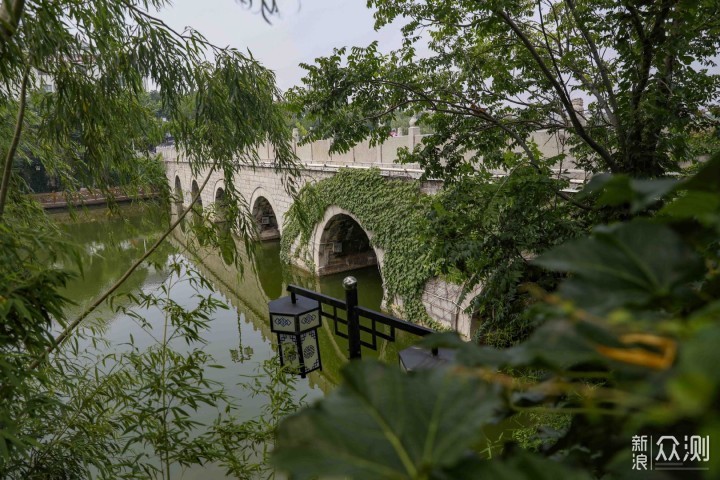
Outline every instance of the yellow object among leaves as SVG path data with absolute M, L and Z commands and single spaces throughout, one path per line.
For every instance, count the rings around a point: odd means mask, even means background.
M 622 335 L 619 340 L 625 344 L 637 344 L 655 348 L 655 351 L 644 348 L 616 348 L 599 345 L 596 348 L 599 353 L 611 359 L 625 363 L 641 366 L 658 370 L 663 370 L 669 368 L 674 362 L 677 352 L 677 343 L 673 339 L 650 334 L 635 333 Z

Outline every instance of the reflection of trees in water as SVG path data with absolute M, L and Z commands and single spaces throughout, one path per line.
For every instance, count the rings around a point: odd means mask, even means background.
M 237 256 L 236 257 L 237 245 L 232 232 L 232 225 L 228 222 L 225 221 L 215 222 L 215 227 L 218 237 L 218 243 L 221 256 L 226 265 L 231 265 L 235 263 Z
M 250 325 L 261 332 L 264 341 L 274 345 L 277 337 L 270 330 L 267 306 L 268 301 L 287 294 L 285 288 L 290 283 L 337 297 L 343 298 L 342 278 L 348 274 L 336 274 L 321 278 L 284 264 L 280 259 L 278 242 L 255 242 L 252 256 L 246 249 L 244 242 L 229 231 L 226 238 L 237 251 L 237 262 L 228 262 L 222 250 L 203 245 L 194 238 L 191 230 L 184 232 L 177 230 L 170 237 L 180 250 L 184 251 L 197 270 L 225 297 L 238 313 L 238 347 L 229 349 L 232 362 L 241 363 L 246 361 L 254 354 L 243 342 L 242 327 Z M 347 361 L 347 340 L 333 334 L 334 324 L 324 319 L 323 326 L 318 332 L 324 371 L 311 374 L 309 378 L 311 383 L 326 391 L 339 382 L 339 371 Z M 382 299 L 382 284 L 377 266 L 350 273 L 357 276 L 361 283 L 360 299 L 363 306 L 377 310 Z M 406 340 L 396 344 L 380 341 L 378 353 L 364 350 L 363 355 L 378 358 L 391 363 L 397 362 L 397 349 L 408 345 Z
M 238 349 L 230 349 L 230 353 L 231 359 L 234 363 L 243 363 L 248 360 L 250 360 L 254 352 L 253 348 L 251 346 L 247 346 L 243 347 L 242 332 L 242 325 L 245 321 L 245 317 L 244 313 L 238 311 L 237 323 L 238 333 Z
M 290 283 L 299 283 L 301 277 L 312 277 L 304 272 L 299 274 L 291 272 L 291 268 L 280 260 L 280 244 L 276 241 L 259 242 L 251 240 L 247 243 L 237 236 L 233 230 L 233 225 L 226 221 L 200 221 L 199 215 L 192 213 L 198 221 L 188 224 L 188 228 L 174 234 L 175 238 L 180 241 L 185 248 L 204 262 L 208 255 L 221 259 L 229 274 L 237 276 L 250 275 L 253 281 L 257 281 L 267 298 L 274 299 L 284 294 L 284 285 Z M 215 238 L 214 242 L 217 248 L 212 248 L 202 239 L 208 235 L 208 229 L 213 231 Z M 316 287 L 313 283 L 309 288 Z M 174 214 L 172 220 L 178 217 Z
M 67 264 L 62 267 L 76 272 L 79 277 L 70 281 L 62 293 L 78 305 L 69 309 L 70 317 L 77 310 L 99 296 L 107 287 L 115 282 L 139 256 L 143 254 L 164 230 L 167 219 L 161 206 L 148 204 L 141 207 L 134 206 L 122 207 L 118 213 L 109 216 L 106 208 L 86 210 L 75 219 L 66 214 L 52 215 L 53 219 L 67 235 L 70 241 L 78 246 L 78 262 L 81 266 L 81 272 L 75 264 Z M 118 294 L 128 293 L 139 288 L 156 269 L 145 263 L 138 268 L 122 286 Z M 152 264 L 156 266 L 164 266 L 174 249 L 169 245 L 164 243 L 151 257 Z
M 284 274 L 285 266 L 280 259 L 280 251 L 279 242 L 264 242 L 255 245 L 254 260 L 254 265 L 261 287 L 269 299 L 276 299 L 283 295 L 283 283 L 284 277 L 288 274 Z

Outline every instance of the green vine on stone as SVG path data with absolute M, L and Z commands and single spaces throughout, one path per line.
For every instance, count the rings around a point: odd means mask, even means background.
M 418 323 L 434 323 L 428 315 L 422 302 L 422 295 L 425 284 L 432 276 L 429 258 L 431 253 L 428 245 L 419 240 L 428 204 L 428 196 L 421 193 L 419 181 L 384 179 L 379 169 L 360 170 L 345 168 L 332 177 L 303 187 L 286 216 L 281 243 L 281 259 L 288 264 L 295 258 L 300 259 L 308 268 L 313 269 L 312 256 L 307 248 L 313 232 L 329 207 L 336 206 L 352 213 L 367 232 L 372 232 L 371 245 L 385 252 L 381 272 L 389 306 L 397 308 L 396 299 L 402 300 L 402 314 L 410 321 Z

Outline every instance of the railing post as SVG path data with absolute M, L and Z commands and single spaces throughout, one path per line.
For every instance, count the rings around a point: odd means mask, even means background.
M 349 360 L 361 358 L 361 347 L 360 338 L 359 317 L 356 308 L 358 304 L 357 282 L 356 278 L 352 276 L 348 276 L 343 281 L 343 285 L 346 295 L 348 330 L 349 356 Z

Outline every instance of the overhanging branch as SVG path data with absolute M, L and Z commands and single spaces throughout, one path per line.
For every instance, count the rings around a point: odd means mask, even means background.
M 590 137 L 580 121 L 570 99 L 565 93 L 563 88 L 545 63 L 535 47 L 515 21 L 503 10 L 494 10 L 511 29 L 517 36 L 532 56 L 545 77 L 550 83 L 557 94 L 571 122 L 577 133 L 605 162 L 608 167 L 612 170 L 616 170 L 617 165 L 611 154 L 601 145 L 596 142 L 592 137 Z
M 24 120 L 27 96 L 27 85 L 29 77 L 29 71 L 27 68 L 23 75 L 20 92 L 19 104 L 15 127 L 13 137 L 6 156 L 3 168 L 2 179 L 0 183 L 0 220 L 2 219 L 9 189 L 12 170 L 12 165 L 19 142 L 21 137 Z
M 211 176 L 218 164 L 217 160 L 212 165 L 209 170 L 206 177 L 198 191 L 197 195 L 193 197 L 189 205 L 152 246 L 138 259 L 133 263 L 119 279 L 89 306 L 74 320 L 65 327 L 62 332 L 56 336 L 52 344 L 47 347 L 42 358 L 37 358 L 31 362 L 28 368 L 30 370 L 35 370 L 49 354 L 56 350 L 78 327 L 88 316 L 108 299 L 132 274 L 139 266 L 147 260 L 179 224 L 184 220 L 187 215 L 193 208 L 209 181 Z

